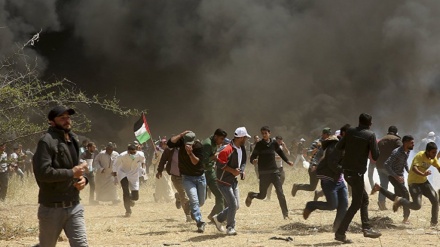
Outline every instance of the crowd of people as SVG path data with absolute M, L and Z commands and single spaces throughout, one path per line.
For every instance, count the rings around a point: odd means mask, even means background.
M 151 165 L 154 172 L 155 190 L 153 196 L 155 201 L 174 202 L 177 208 L 182 210 L 187 222 L 194 222 L 198 233 L 205 232 L 206 222 L 200 209 L 205 203 L 208 191 L 213 195 L 215 203 L 206 218 L 213 223 L 219 231 L 229 235 L 236 235 L 236 214 L 240 204 L 240 193 L 238 182 L 246 178 L 246 165 L 253 165 L 259 182 L 258 192 L 248 191 L 244 204 L 249 207 L 254 203 L 254 199 L 270 200 L 272 188 L 275 189 L 283 218 L 290 219 L 288 207 L 283 189 L 285 174 L 283 165 L 302 166 L 308 169 L 309 184 L 293 184 L 291 194 L 294 198 L 299 191 L 315 191 L 313 200 L 305 203 L 303 218 L 308 219 L 315 210 L 336 210 L 333 228 L 335 239 L 344 243 L 352 243 L 345 235 L 355 214 L 360 211 L 363 236 L 376 239 L 382 235 L 370 225 L 368 214 L 369 195 L 365 188 L 364 175 L 369 169 L 368 165 L 377 169 L 380 183 L 369 182 L 372 186 L 371 195 L 379 192 L 378 205 L 380 210 L 386 210 L 385 198 L 392 200 L 394 212 L 403 207 L 403 223 L 409 223 L 410 210 L 420 210 L 422 196 L 427 197 L 432 205 L 431 227 L 438 224 L 439 197 L 427 178 L 431 174 L 430 165 L 440 170 L 440 165 L 437 159 L 438 152 L 433 133 L 421 141 L 425 147 L 415 155 L 410 168 L 407 161 L 410 151 L 414 149 L 415 141 L 411 135 L 399 136 L 397 127 L 389 126 L 387 135 L 377 140 L 374 132 L 370 128 L 373 117 L 362 112 L 357 127 L 346 124 L 334 133 L 327 127 L 322 129 L 321 136 L 307 148 L 303 137 L 291 147 L 287 146 L 280 135 L 272 139 L 270 126 L 263 126 L 260 130 L 261 137 L 255 134 L 252 140 L 245 127 L 238 127 L 228 140 L 228 132 L 218 128 L 207 139 L 199 139 L 193 131 L 186 130 L 175 136 L 158 139 L 150 153 L 139 141 L 132 142 L 119 154 L 115 143 L 109 142 L 98 151 L 96 143 L 85 140 L 80 144 L 77 137 L 72 131 L 71 115 L 76 114 L 73 109 L 57 106 L 49 112 L 48 119 L 51 126 L 39 142 L 35 154 L 23 151 L 19 144 L 9 156 L 5 153 L 6 144 L 0 145 L 0 199 L 4 201 L 7 191 L 8 178 L 15 173 L 22 178 L 25 173 L 34 174 L 39 187 L 38 204 L 39 234 L 40 246 L 55 246 L 60 233 L 63 229 L 72 246 L 87 246 L 83 207 L 80 203 L 79 192 L 89 185 L 89 205 L 107 201 L 118 206 L 121 202 L 117 192 L 119 185 L 122 190 L 122 200 L 126 217 L 131 217 L 132 211 L 139 196 L 140 183 L 147 178 Z M 388 182 L 394 186 L 394 193 L 388 190 Z M 404 170 L 408 173 L 407 188 L 404 177 Z M 325 201 L 317 200 L 324 195 Z M 317 190 L 319 183 L 322 190 Z

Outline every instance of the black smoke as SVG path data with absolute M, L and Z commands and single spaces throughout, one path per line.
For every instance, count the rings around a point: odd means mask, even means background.
M 398 126 L 401 134 L 409 133 L 420 136 L 432 130 L 437 131 L 440 89 L 439 85 L 440 45 L 440 1 L 410 0 L 365 1 L 247 0 L 239 1 L 193 0 L 179 1 L 163 0 L 127 1 L 123 0 L 69 1 L 43 0 L 36 1 L 0 0 L 0 50 L 3 54 L 15 43 L 27 39 L 43 28 L 40 41 L 32 52 L 38 54 L 44 62 L 46 78 L 67 77 L 91 94 L 97 93 L 120 98 L 124 106 L 149 109 L 147 118 L 154 135 L 168 135 L 192 128 L 200 137 L 208 136 L 216 127 L 222 127 L 231 133 L 237 126 L 246 126 L 251 134 L 257 134 L 260 126 L 271 125 L 275 133 L 291 138 L 314 135 L 327 125 L 335 129 L 346 123 L 356 124 L 359 113 L 367 112 L 373 115 L 374 128 L 381 136 L 391 124 Z M 92 135 L 102 140 L 111 136 L 125 143 L 132 138 L 131 127 L 135 119 L 116 119 L 102 112 L 89 110 L 95 125 Z

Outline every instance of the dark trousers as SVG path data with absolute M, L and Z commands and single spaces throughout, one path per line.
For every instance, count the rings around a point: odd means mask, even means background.
M 323 191 L 326 198 L 326 202 L 320 201 L 311 201 L 306 203 L 306 208 L 313 211 L 317 209 L 322 210 L 332 210 L 337 209 L 336 216 L 333 225 L 333 231 L 336 231 L 339 227 L 347 210 L 348 204 L 348 195 L 347 188 L 344 181 L 340 181 L 336 182 L 329 180 L 321 180 L 321 186 Z
M 428 198 L 432 205 L 431 214 L 431 224 L 438 224 L 438 218 L 439 204 L 436 192 L 428 181 L 424 183 L 418 184 L 409 184 L 409 190 L 410 194 L 413 201 L 411 202 L 406 199 L 401 199 L 402 206 L 406 206 L 410 209 L 414 210 L 418 210 L 421 208 L 422 200 L 422 195 Z
M 223 211 L 224 207 L 224 200 L 222 194 L 219 189 L 216 180 L 217 178 L 215 169 L 211 169 L 206 171 L 205 172 L 207 186 L 215 197 L 215 204 L 211 211 L 210 216 L 212 216 L 219 213 Z
M 283 167 L 281 167 L 279 168 L 281 180 L 281 185 L 283 186 L 285 179 L 285 173 L 283 169 Z M 271 183 L 268 188 L 267 195 L 267 199 L 270 199 L 271 198 L 271 194 L 273 189 L 273 185 Z
M 397 181 L 394 177 L 390 176 L 388 178 L 391 183 L 394 187 L 395 194 L 394 192 L 394 194 L 390 192 L 385 188 L 381 187 L 380 192 L 383 195 L 387 198 L 393 201 L 395 200 L 396 196 L 402 197 L 406 199 L 407 200 L 409 200 L 409 193 L 404 183 L 401 183 Z M 403 216 L 404 218 L 408 218 L 410 214 L 410 210 L 407 206 L 403 206 Z
M 386 190 L 388 189 L 388 185 L 390 181 L 389 182 L 389 177 L 388 173 L 385 168 L 379 168 L 377 169 L 380 182 L 380 186 Z M 385 202 L 385 195 L 381 193 L 378 196 L 378 201 L 381 202 Z M 374 185 L 374 184 L 370 186 L 373 187 Z
M 282 212 L 283 216 L 288 216 L 288 212 L 286 200 L 283 192 L 281 180 L 281 174 L 278 172 L 274 173 L 266 174 L 259 174 L 259 193 L 254 193 L 250 194 L 251 199 L 252 198 L 256 198 L 261 200 L 266 198 L 268 188 L 270 184 L 273 184 L 275 188 L 278 199 Z
M 316 168 L 313 172 L 310 165 L 310 168 L 308 169 L 309 179 L 309 184 L 298 184 L 296 185 L 298 190 L 312 191 L 316 190 L 319 180 L 317 177 L 316 170 Z
M 123 196 L 124 206 L 126 210 L 127 213 L 132 213 L 131 206 L 131 201 L 137 201 L 139 198 L 139 191 L 135 190 L 134 190 L 130 192 L 129 186 L 129 182 L 127 178 L 125 177 L 120 181 L 123 192 Z
M 89 200 L 90 202 L 94 201 L 95 197 L 94 195 L 95 193 L 95 179 L 94 174 L 95 173 L 91 172 L 90 173 L 89 172 L 87 176 L 88 182 L 88 184 L 90 188 Z
M 345 215 L 337 231 L 338 234 L 344 235 L 348 228 L 354 216 L 360 208 L 360 213 L 362 225 L 362 229 L 368 229 L 371 227 L 369 223 L 368 212 L 368 208 L 369 200 L 368 195 L 364 187 L 364 179 L 363 174 L 355 173 L 357 172 L 352 172 L 344 171 L 344 177 L 347 182 L 352 188 L 352 202 Z
M 7 193 L 9 179 L 9 175 L 7 171 L 5 172 L 0 172 L 0 201 L 4 201 L 6 197 Z

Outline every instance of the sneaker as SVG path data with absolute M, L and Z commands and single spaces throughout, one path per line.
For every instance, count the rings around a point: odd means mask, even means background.
M 249 192 L 247 197 L 245 201 L 245 205 L 248 207 L 250 207 L 251 203 L 252 203 L 252 199 L 254 199 L 250 196 L 254 193 L 253 192 Z
M 204 222 L 201 222 L 197 223 L 197 229 L 198 227 L 197 232 L 199 233 L 203 233 L 205 230 L 206 223 Z
M 406 225 L 410 224 L 410 222 L 408 218 L 404 218 L 402 221 L 403 224 L 408 224 Z
M 180 209 L 182 206 L 180 201 L 179 194 L 177 193 L 175 193 L 175 205 L 177 209 Z
M 228 227 L 226 233 L 228 235 L 237 235 L 237 233 L 235 229 L 236 228 L 230 227 Z
M 296 184 L 293 184 L 293 186 L 291 192 L 292 197 L 295 197 L 298 190 L 298 188 Z
M 431 222 L 430 225 L 431 228 L 433 228 L 437 227 L 437 223 L 435 223 Z
M 306 207 L 303 211 L 303 217 L 306 221 L 307 220 L 309 216 L 312 212 L 312 210 Z
M 186 222 L 192 222 L 193 220 L 191 216 L 192 215 L 186 215 Z
M 370 195 L 374 195 L 376 192 L 380 191 L 380 187 L 381 188 L 379 184 L 375 183 L 373 187 L 372 188 L 371 193 L 370 191 Z
M 284 217 L 284 220 L 291 220 L 291 218 L 287 215 L 282 216 Z
M 368 229 L 363 229 L 363 233 L 364 237 L 373 238 L 379 238 L 382 234 L 380 232 L 373 230 L 375 229 L 370 228 Z
M 213 221 L 218 231 L 222 232 L 226 231 L 225 230 L 221 222 L 219 222 L 217 216 L 218 218 L 218 215 L 214 215 L 212 218 Z
M 396 212 L 398 211 L 398 209 L 401 205 L 400 201 L 401 197 L 396 196 L 393 204 L 393 211 Z
M 128 218 L 131 217 L 131 213 L 130 212 L 126 212 L 124 216 L 124 217 Z
M 338 241 L 340 241 L 345 244 L 353 243 L 353 241 L 349 239 L 347 239 L 345 234 L 341 234 L 335 233 L 335 237 L 334 239 Z

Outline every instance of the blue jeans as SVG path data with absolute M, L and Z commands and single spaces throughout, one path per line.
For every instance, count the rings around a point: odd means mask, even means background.
M 78 247 L 79 246 L 84 247 L 88 246 L 84 217 L 84 209 L 82 205 L 78 204 L 69 208 L 57 208 L 47 207 L 40 204 L 38 211 L 39 227 L 39 246 L 44 247 L 52 247 L 56 246 L 61 231 L 63 230 L 68 238 L 70 246 Z
M 183 185 L 186 193 L 189 199 L 191 212 L 194 218 L 197 223 L 202 222 L 202 217 L 201 213 L 200 208 L 204 204 L 206 197 L 206 180 L 204 174 L 200 176 L 192 176 L 182 175 L 183 181 Z
M 387 170 L 383 168 L 378 168 L 377 170 L 379 177 L 380 181 L 380 185 L 383 189 L 388 190 L 389 179 L 388 176 L 389 176 Z M 381 193 L 379 193 L 378 197 L 378 201 L 381 202 L 385 202 L 386 196 Z M 374 185 L 374 184 L 370 186 L 373 187 Z
M 326 198 L 326 202 L 316 201 L 311 201 L 306 204 L 306 208 L 307 208 L 313 211 L 317 209 L 324 210 L 332 210 L 336 209 L 337 211 L 335 219 L 333 225 L 333 230 L 336 231 L 339 227 L 347 211 L 348 203 L 348 195 L 347 188 L 344 181 L 339 181 L 335 183 L 335 182 L 328 180 L 321 180 L 321 186 Z
M 219 222 L 223 222 L 227 219 L 227 227 L 231 227 L 235 228 L 235 218 L 236 212 L 239 208 L 239 196 L 238 182 L 237 180 L 229 186 L 218 183 L 218 187 L 224 198 L 228 206 L 223 211 L 218 214 L 217 218 Z

